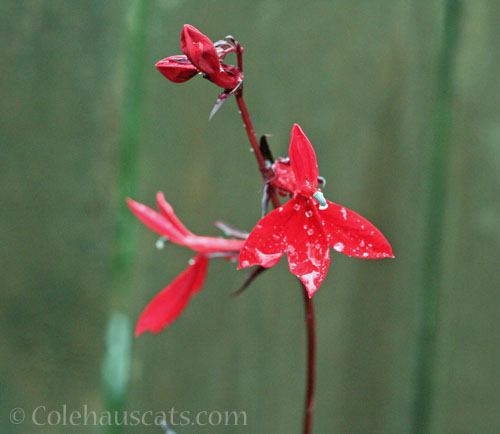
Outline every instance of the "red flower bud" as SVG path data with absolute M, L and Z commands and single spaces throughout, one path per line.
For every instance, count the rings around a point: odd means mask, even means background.
M 185 24 L 181 33 L 181 50 L 189 59 L 193 65 L 197 67 L 202 72 L 208 74 L 214 74 L 220 70 L 220 63 L 217 51 L 214 45 L 210 39 L 193 26 Z
M 176 56 L 172 56 L 161 60 L 156 63 L 156 67 L 165 77 L 174 82 L 179 83 L 185 82 L 193 77 L 198 74 L 197 68 L 188 60 L 187 56 L 180 55 Z
M 235 88 L 240 84 L 243 79 L 243 76 L 237 68 L 233 66 L 229 65 L 222 65 L 222 70 L 215 73 L 209 75 L 209 79 L 215 84 L 225 89 L 231 90 Z

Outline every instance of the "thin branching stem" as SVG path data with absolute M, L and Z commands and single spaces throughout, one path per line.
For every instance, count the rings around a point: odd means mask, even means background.
M 304 296 L 305 314 L 307 333 L 307 369 L 306 394 L 304 416 L 304 434 L 312 434 L 312 429 L 313 409 L 315 390 L 315 377 L 316 365 L 315 361 L 316 347 L 315 319 L 312 299 L 310 299 L 304 286 L 301 281 L 301 285 Z M 243 86 L 235 94 L 236 99 L 252 149 L 257 161 L 258 166 L 264 180 L 267 182 L 272 174 L 266 164 L 266 160 L 262 154 L 243 96 Z M 278 208 L 281 204 L 275 190 L 269 187 L 268 193 L 274 208 Z

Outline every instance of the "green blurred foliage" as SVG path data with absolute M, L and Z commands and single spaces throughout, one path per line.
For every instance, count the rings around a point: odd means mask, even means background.
M 200 78 L 179 86 L 167 81 L 153 68 L 156 60 L 180 52 L 179 35 L 183 23 L 192 23 L 215 40 L 232 33 L 245 47 L 245 96 L 257 133 L 273 133 L 270 142 L 275 155 L 286 155 L 291 125 L 299 122 L 316 148 L 321 173 L 328 181 L 324 195 L 372 220 L 393 244 L 396 260 L 361 261 L 334 254 L 328 277 L 315 297 L 318 325 L 318 387 L 315 433 L 408 433 L 412 408 L 416 339 L 426 193 L 443 16 L 443 1 L 233 1 L 153 0 L 148 30 L 137 200 L 152 205 L 156 191 L 162 189 L 184 223 L 197 234 L 218 235 L 212 223 L 219 219 L 249 231 L 259 217 L 261 183 L 234 101 L 228 101 L 210 123 L 207 118 L 219 89 Z M 85 404 L 97 411 L 103 409 L 100 374 L 109 304 L 111 259 L 117 187 L 118 153 L 128 43 L 127 2 L 7 0 L 0 3 L 1 33 L 0 128 L 2 148 L 0 163 L 2 213 L 0 222 L 2 290 L 0 294 L 0 432 L 48 432 L 48 428 L 9 423 L 9 410 L 15 407 L 79 408 Z M 500 433 L 500 357 L 498 253 L 500 249 L 500 154 L 498 1 L 480 0 L 465 3 L 454 75 L 452 123 L 446 201 L 446 217 L 439 310 L 432 433 Z M 134 340 L 131 383 L 127 407 L 133 410 L 246 410 L 248 427 L 190 427 L 178 433 L 291 433 L 300 431 L 305 375 L 305 335 L 300 291 L 284 262 L 261 276 L 248 292 L 233 300 L 229 296 L 245 278 L 230 262 L 212 261 L 205 287 L 175 324 L 157 336 L 146 335 Z M 154 246 L 156 236 L 137 222 L 138 240 L 126 312 L 136 318 L 150 298 L 184 269 L 192 253 L 175 245 L 158 252 Z M 75 429 L 52 426 L 50 432 L 102 432 L 97 428 Z M 145 427 L 141 432 L 161 432 L 159 428 Z

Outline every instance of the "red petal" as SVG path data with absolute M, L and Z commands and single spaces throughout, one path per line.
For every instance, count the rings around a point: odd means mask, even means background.
M 225 252 L 236 252 L 240 251 L 244 244 L 245 240 L 227 239 L 214 237 L 198 236 L 193 236 L 185 239 L 184 244 L 185 245 L 196 251 L 204 253 Z
M 220 69 L 220 64 L 218 55 L 215 46 L 209 38 L 193 26 L 185 24 L 181 34 L 181 50 L 199 70 L 207 74 L 213 74 Z
M 292 131 L 289 152 L 290 162 L 295 175 L 298 189 L 302 189 L 305 188 L 312 191 L 311 196 L 318 183 L 317 179 L 319 174 L 315 152 L 310 142 L 298 124 L 294 124 Z
M 168 238 L 175 243 L 183 243 L 185 235 L 179 231 L 177 227 L 172 224 L 167 218 L 148 207 L 131 199 L 127 199 L 127 204 L 136 217 L 144 224 L 152 230 Z
M 148 330 L 153 333 L 157 333 L 175 320 L 180 315 L 187 305 L 191 296 L 200 290 L 205 280 L 208 263 L 208 259 L 201 254 L 196 256 L 188 268 L 181 273 L 174 281 L 155 296 L 142 313 L 139 319 L 136 327 L 135 334 L 137 336 Z
M 300 279 L 304 285 L 310 298 L 314 294 L 321 284 L 325 277 L 330 263 L 328 242 L 313 202 L 297 195 L 297 199 L 290 200 L 295 202 L 294 207 L 295 211 L 287 224 L 286 232 L 288 240 L 288 246 L 286 250 L 288 261 L 290 271 Z M 300 208 L 297 211 L 297 204 Z
M 178 219 L 173 212 L 172 208 L 164 199 L 161 192 L 157 197 L 159 207 L 163 215 L 142 204 L 131 199 L 127 199 L 128 206 L 140 221 L 148 227 L 161 235 L 165 236 L 174 243 L 182 245 L 201 253 L 226 252 L 238 252 L 244 244 L 243 240 L 228 239 L 213 237 L 196 236 L 187 230 Z
M 260 265 L 266 268 L 274 266 L 281 258 L 287 248 L 286 227 L 287 222 L 295 212 L 293 208 L 295 201 L 292 199 L 282 206 L 274 210 L 261 219 L 249 235 L 240 253 L 238 269 L 249 267 L 253 265 Z
M 223 71 L 218 70 L 213 74 L 209 75 L 210 80 L 215 84 L 225 89 L 233 89 L 238 86 L 243 79 L 243 75 L 235 68 L 231 66 L 222 65 Z
M 199 71 L 197 69 L 187 58 L 186 56 L 171 56 L 171 57 L 163 59 L 156 63 L 156 68 L 168 79 L 172 81 L 177 83 L 181 83 L 186 81 L 197 75 Z
M 281 159 L 277 159 L 273 165 L 272 168 L 276 176 L 275 178 L 270 181 L 271 185 L 276 188 L 284 192 L 292 193 L 297 190 L 297 186 L 294 173 L 291 167 L 289 160 Z
M 356 213 L 346 208 L 327 200 L 328 208 L 324 210 L 318 210 L 319 215 L 323 218 L 324 228 L 327 234 L 329 244 L 337 251 L 345 254 L 349 256 L 371 259 L 390 257 L 394 257 L 392 251 L 391 246 L 383 235 L 374 225 L 364 218 Z
M 329 250 L 327 241 L 319 220 L 312 210 L 312 202 L 300 196 L 295 196 L 284 205 L 273 211 L 258 222 L 257 226 L 251 232 L 240 253 L 239 269 L 255 265 L 260 265 L 267 268 L 276 264 L 285 252 L 287 253 L 290 271 L 303 282 L 310 297 L 314 294 L 325 277 L 329 264 Z
M 172 207 L 165 199 L 163 192 L 158 192 L 156 197 L 157 203 L 158 208 L 162 214 L 164 216 L 176 227 L 179 232 L 187 236 L 194 236 L 182 223 L 177 216 L 176 216 Z

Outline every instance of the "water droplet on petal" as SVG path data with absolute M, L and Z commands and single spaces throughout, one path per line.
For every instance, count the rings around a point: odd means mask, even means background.
M 366 252 L 364 253 L 363 253 L 362 257 L 368 257 L 369 254 Z
M 342 215 L 344 220 L 347 220 L 347 213 L 346 209 L 342 207 L 340 211 Z
M 365 245 L 365 241 L 363 240 L 361 240 L 360 245 L 362 247 L 366 246 Z
M 306 217 L 308 217 L 308 218 L 312 216 L 313 214 L 314 213 L 310 210 L 309 210 L 305 212 Z
M 307 234 L 310 236 L 313 235 L 314 231 L 312 228 L 310 228 L 307 230 Z
M 293 208 L 295 211 L 299 211 L 301 207 L 300 206 L 299 204 L 295 204 L 293 207 Z
M 195 260 L 191 258 L 191 260 L 190 258 L 188 262 L 189 264 L 190 265 L 194 265 L 195 261 Z
M 345 247 L 343 243 L 339 242 L 338 242 L 334 244 L 333 248 L 338 252 L 343 252 L 343 251 Z

